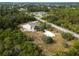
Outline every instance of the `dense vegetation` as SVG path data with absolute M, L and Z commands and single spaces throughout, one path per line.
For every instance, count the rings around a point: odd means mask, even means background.
M 51 8 L 50 12 L 48 12 L 48 16 L 43 17 L 43 19 L 47 21 L 55 24 L 64 28 L 66 28 L 77 33 L 79 33 L 79 12 L 78 14 L 79 10 L 79 7 L 68 7 L 70 8 L 64 7 L 65 8 L 61 7 L 57 7 L 55 8 Z M 79 47 L 79 40 L 76 40 L 78 39 L 74 37 L 69 33 L 62 33 L 62 35 L 66 42 L 65 41 L 65 46 L 68 48 L 68 51 L 64 52 L 59 52 L 55 55 L 64 55 L 68 56 L 69 55 L 70 56 L 79 55 L 79 51 L 78 53 Z M 70 45 L 67 43 L 71 41 L 75 41 L 71 44 L 73 45 Z M 67 46 L 68 46 L 69 47 L 67 47 Z
M 9 28 L 13 28 L 17 26 L 19 24 L 24 23 L 30 21 L 34 21 L 36 19 L 32 16 L 24 13 L 25 12 L 20 12 L 16 9 L 12 8 L 12 9 L 7 10 L 8 8 L 3 9 L 5 8 L 1 8 L 0 11 L 1 9 L 0 14 L 0 28 L 5 28 L 3 29 Z
M 50 37 L 44 35 L 43 38 L 44 43 L 49 44 L 54 42 L 54 40 Z
M 47 6 L 40 6 L 42 5 L 38 6 L 36 6 L 30 5 L 32 6 L 28 6 L 28 11 L 30 12 L 34 12 L 43 11 L 48 12 L 49 10 Z
M 37 25 L 36 27 L 35 25 L 35 29 L 39 31 L 44 31 L 46 29 L 51 29 L 51 26 L 46 24 L 47 23 L 43 23 L 39 22 Z
M 40 55 L 41 55 L 41 52 L 39 48 L 33 43 L 32 42 L 33 38 L 27 35 L 25 35 L 18 29 L 18 25 L 22 23 L 24 23 L 29 21 L 33 21 L 36 19 L 32 16 L 24 13 L 25 12 L 20 12 L 19 13 L 18 8 L 13 8 L 9 9 L 9 6 L 7 6 L 1 5 L 0 8 L 1 6 L 0 11 L 0 55 L 5 56 L 18 56 L 21 55 L 22 56 L 33 55 L 31 56 L 35 55 L 33 56 Z
M 65 8 L 51 8 L 50 12 L 47 13 L 50 14 L 42 19 L 44 19 L 59 26 L 66 28 L 73 31 L 77 33 L 79 33 L 79 8 L 77 7 L 78 8 L 73 7 L 67 8 L 63 7 Z
M 40 55 L 41 54 L 40 51 L 36 45 L 35 45 L 30 41 L 34 40 L 30 37 L 28 36 L 26 36 L 21 32 L 18 30 L 13 30 L 9 29 L 3 30 L 1 28 L 0 33 L 0 55 L 12 55 L 10 56 L 19 55 Z
M 38 47 L 38 46 L 33 43 L 33 38 L 27 35 L 27 32 L 25 36 L 24 34 L 25 33 L 23 33 L 18 29 L 18 25 L 22 23 L 25 23 L 30 21 L 34 21 L 35 19 L 33 15 L 30 15 L 29 11 L 30 12 L 37 12 L 41 11 L 48 12 L 48 14 L 42 19 L 44 19 L 50 22 L 58 25 L 69 29 L 70 30 L 75 31 L 73 32 L 79 33 L 79 10 L 78 6 L 75 8 L 71 7 L 67 8 L 69 7 L 63 7 L 65 6 L 61 7 L 62 6 L 58 7 L 53 6 L 49 8 L 47 6 L 37 5 L 38 6 L 34 5 L 29 5 L 16 3 L 14 4 L 11 3 L 7 4 L 3 3 L 5 4 L 1 3 L 3 4 L 0 3 L 0 55 L 5 56 L 29 56 L 27 55 L 33 56 L 40 55 L 38 56 L 42 55 L 41 51 Z M 73 39 L 76 39 L 70 34 L 68 33 L 65 34 L 64 32 L 63 37 L 66 41 L 64 44 L 65 46 L 66 49 L 67 47 L 67 51 L 65 52 L 61 52 L 61 51 L 56 53 L 56 55 L 68 55 L 72 56 L 75 55 L 79 55 L 79 40 L 74 40 Z M 48 25 L 41 23 L 43 24 L 38 24 L 41 26 L 36 26 L 35 29 L 39 30 L 44 31 L 44 29 L 48 29 L 52 28 Z M 53 43 L 54 41 L 51 37 L 43 36 L 43 42 L 49 44 L 49 43 Z M 25 8 L 25 11 L 19 11 L 20 8 Z M 68 43 L 69 41 L 72 45 L 69 46 Z M 72 42 L 71 43 L 72 39 L 73 41 L 75 42 Z M 26 14 L 26 10 L 27 8 L 27 12 Z
M 76 38 L 71 35 L 73 34 L 67 33 L 62 33 L 63 38 L 68 41 L 76 39 Z
M 68 50 L 68 52 L 66 52 L 66 55 L 73 56 L 78 56 L 79 54 L 79 40 L 74 40 L 72 44 L 73 44 L 72 47 L 71 46 Z

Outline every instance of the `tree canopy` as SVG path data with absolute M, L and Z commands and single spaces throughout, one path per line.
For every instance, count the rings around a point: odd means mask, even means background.
M 28 36 L 23 34 L 23 33 L 18 30 L 13 30 L 9 29 L 3 30 L 1 28 L 0 33 L 0 55 L 9 56 L 16 56 L 20 55 L 25 56 L 30 55 L 34 56 L 33 55 L 37 56 L 35 55 L 41 55 L 41 50 L 34 44 L 32 42 L 33 39 L 32 38 Z

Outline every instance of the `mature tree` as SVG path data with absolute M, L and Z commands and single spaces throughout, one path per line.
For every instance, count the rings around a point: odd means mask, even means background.
M 43 41 L 48 44 L 52 43 L 53 42 L 55 41 L 50 37 L 44 35 L 43 37 Z

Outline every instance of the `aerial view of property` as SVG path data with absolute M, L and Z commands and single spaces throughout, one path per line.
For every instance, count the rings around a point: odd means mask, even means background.
M 0 56 L 79 56 L 79 3 L 77 2 L 0 2 Z

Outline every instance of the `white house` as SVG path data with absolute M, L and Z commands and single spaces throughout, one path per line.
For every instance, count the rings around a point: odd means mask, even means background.
M 44 35 L 45 35 L 49 37 L 55 37 L 55 34 L 47 30 L 45 30 Z
M 22 27 L 21 30 L 26 31 L 32 31 L 33 32 L 37 30 L 34 29 L 37 24 L 38 21 L 33 21 L 35 22 L 30 22 L 23 24 L 19 25 Z

